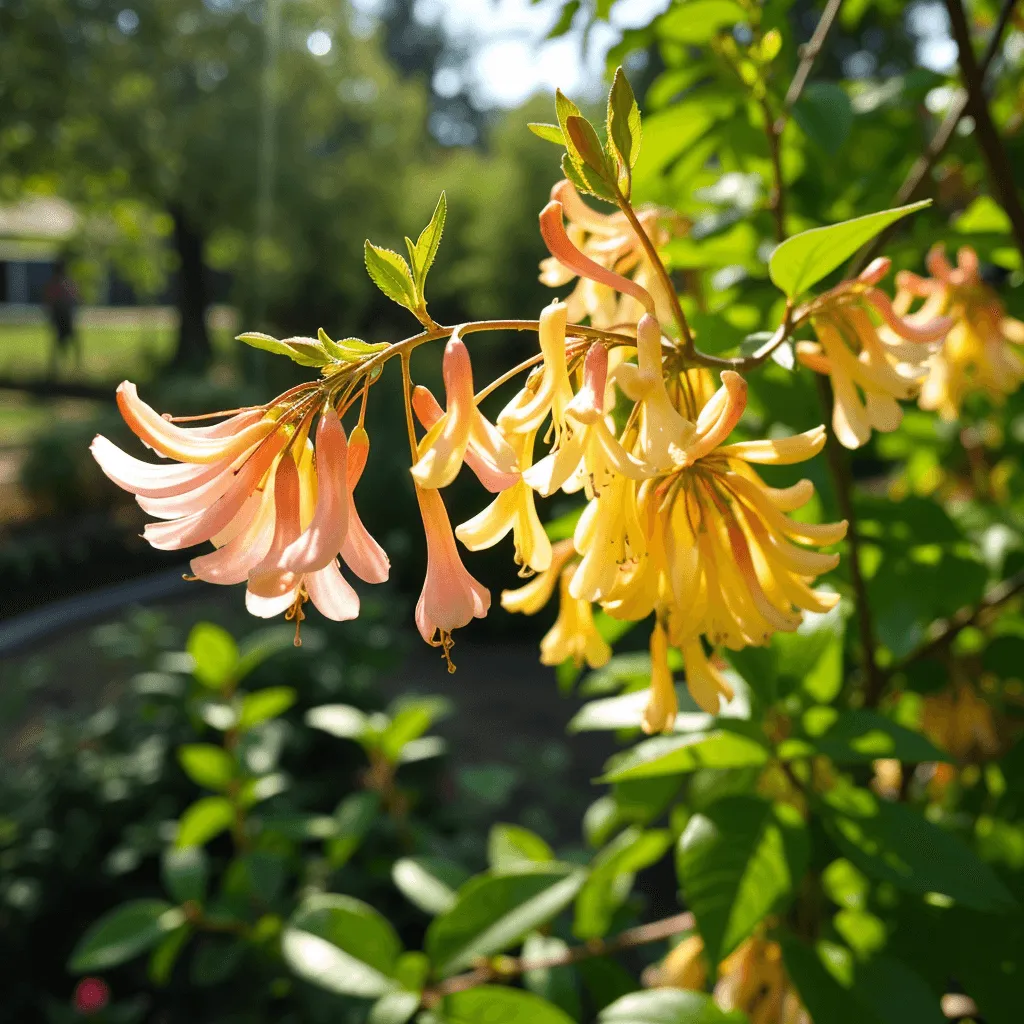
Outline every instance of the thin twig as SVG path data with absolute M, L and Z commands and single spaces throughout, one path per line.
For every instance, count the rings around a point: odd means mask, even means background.
M 888 669 L 889 676 L 913 663 L 937 653 L 949 646 L 963 630 L 976 624 L 986 613 L 995 609 L 1024 592 L 1024 570 L 993 587 L 976 606 L 962 608 L 949 618 L 934 624 L 930 631 L 929 640 Z
M 774 118 L 767 98 L 762 98 L 761 105 L 773 174 L 773 182 L 769 200 L 769 208 L 773 214 L 777 242 L 782 243 L 787 237 L 785 226 L 786 217 L 784 185 L 781 158 L 781 139 L 782 131 L 785 126 L 785 117 Z
M 826 38 L 841 8 L 842 0 L 829 0 L 810 40 L 800 48 L 801 59 L 784 99 L 782 112 L 774 124 L 773 131 L 777 137 L 781 134 L 792 108 L 798 100 L 813 68 L 815 62 L 823 47 Z
M 942 122 L 924 152 L 911 167 L 895 198 L 894 206 L 906 205 L 920 198 L 923 186 L 931 171 L 953 136 L 955 131 L 967 108 L 968 98 L 966 92 L 954 99 Z M 1001 10 L 979 65 L 980 75 L 985 75 L 999 50 L 1003 35 L 1018 0 L 1004 0 Z M 878 235 L 855 256 L 847 275 L 853 277 L 879 254 L 893 233 L 899 229 L 903 222 L 896 222 Z
M 866 585 L 861 568 L 861 550 L 857 516 L 853 502 L 853 481 L 847 456 L 829 424 L 826 437 L 826 456 L 841 513 L 847 521 L 848 560 L 855 601 L 860 640 L 863 651 L 865 680 L 864 703 L 867 708 L 877 707 L 884 691 L 885 679 L 875 659 L 877 650 L 873 617 Z M 826 418 L 833 405 L 833 397 L 828 379 L 824 375 L 815 374 L 820 399 Z
M 680 303 L 678 295 L 666 269 L 650 237 L 639 220 L 628 198 L 616 188 L 617 205 L 629 221 L 669 299 L 685 350 L 691 355 L 694 351 L 694 338 Z
M 967 93 L 967 108 L 975 120 L 975 135 L 987 165 L 992 184 L 1010 220 L 1018 249 L 1024 257 L 1024 208 L 1015 185 L 1013 168 L 991 116 L 984 90 L 984 76 L 972 47 L 969 28 L 961 0 L 946 0 L 953 34 L 958 46 L 960 71 Z
M 424 993 L 424 1005 L 434 1005 L 445 996 L 497 980 L 507 980 L 529 971 L 548 969 L 573 964 L 589 958 L 603 956 L 631 948 L 666 939 L 672 936 L 695 928 L 696 922 L 692 913 L 684 912 L 665 919 L 631 928 L 610 939 L 594 939 L 549 957 L 527 959 L 503 957 L 495 964 L 484 964 L 472 971 L 446 979 Z

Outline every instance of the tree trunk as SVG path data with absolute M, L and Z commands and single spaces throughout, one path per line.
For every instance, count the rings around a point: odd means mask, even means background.
M 174 241 L 179 260 L 177 305 L 180 318 L 178 344 L 172 362 L 172 368 L 191 371 L 204 369 L 212 360 L 212 348 L 206 325 L 208 294 L 203 255 L 203 237 L 183 208 L 175 204 L 170 210 L 174 226 Z

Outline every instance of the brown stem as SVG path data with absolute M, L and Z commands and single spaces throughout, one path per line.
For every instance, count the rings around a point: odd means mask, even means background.
M 978 622 L 986 613 L 997 608 L 1019 594 L 1024 593 L 1024 570 L 993 587 L 976 606 L 962 608 L 949 618 L 936 623 L 930 631 L 931 635 L 926 642 L 890 668 L 888 674 L 890 675 L 905 668 L 910 664 L 938 653 L 954 641 L 959 633 Z
M 1009 217 L 1018 249 L 1024 256 L 1024 210 L 1014 180 L 1013 168 L 992 119 L 984 91 L 984 76 L 972 47 L 969 28 L 961 0 L 946 0 L 953 34 L 958 46 L 960 71 L 967 91 L 968 110 L 975 120 L 975 134 L 987 166 L 993 187 L 999 196 L 1001 204 Z
M 968 99 L 965 94 L 954 100 L 923 154 L 919 156 L 910 169 L 896 196 L 894 206 L 905 205 L 921 198 L 923 186 L 931 171 L 948 144 L 967 109 Z M 984 76 L 997 53 L 1017 0 L 1004 0 L 998 17 L 979 65 L 979 73 Z M 847 277 L 854 276 L 879 254 L 893 233 L 900 228 L 902 222 L 897 222 L 880 233 L 853 258 Z
M 582 945 L 570 948 L 559 954 L 542 958 L 502 958 L 496 966 L 485 964 L 469 972 L 446 979 L 424 993 L 424 1005 L 434 1005 L 445 996 L 497 980 L 503 980 L 518 976 L 527 971 L 546 969 L 573 964 L 589 958 L 608 955 L 622 950 L 663 940 L 677 934 L 694 929 L 696 922 L 692 913 L 685 912 L 665 919 L 629 929 L 610 939 L 593 939 Z
M 776 136 L 780 136 L 790 112 L 800 96 L 823 46 L 826 38 L 841 8 L 842 0 L 829 0 L 810 40 L 800 48 L 801 60 L 785 96 L 782 113 L 773 126 L 773 131 Z
M 773 183 L 769 201 L 769 208 L 773 215 L 775 225 L 776 239 L 780 244 L 787 238 L 785 227 L 785 198 L 781 159 L 781 136 L 785 123 L 785 116 L 775 119 L 766 98 L 762 98 L 761 103 L 765 129 L 773 171 Z
M 829 425 L 826 440 L 826 456 L 841 513 L 847 521 L 848 560 L 855 601 L 860 640 L 863 651 L 865 680 L 864 703 L 867 708 L 877 707 L 884 691 L 885 679 L 877 663 L 874 624 L 866 585 L 861 569 L 861 551 L 858 524 L 853 501 L 853 480 L 847 455 Z M 833 398 L 828 378 L 815 374 L 822 407 L 827 417 L 833 405 Z
M 637 216 L 629 200 L 616 188 L 617 201 L 620 209 L 629 221 L 669 299 L 685 350 L 691 354 L 695 351 L 693 336 L 680 303 L 678 295 L 666 269 L 652 241 Z

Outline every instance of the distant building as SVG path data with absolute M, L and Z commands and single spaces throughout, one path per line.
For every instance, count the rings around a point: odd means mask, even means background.
M 35 197 L 7 206 L 0 206 L 0 304 L 9 307 L 41 305 L 44 286 L 50 275 L 53 261 L 78 229 L 80 221 L 79 215 L 70 203 L 55 197 Z

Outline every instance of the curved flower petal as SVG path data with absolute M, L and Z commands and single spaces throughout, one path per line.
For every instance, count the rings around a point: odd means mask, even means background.
M 323 568 L 304 576 L 303 584 L 310 599 L 321 614 L 334 621 L 348 621 L 358 617 L 360 606 L 359 597 L 342 575 L 336 559 Z
M 380 583 L 388 579 L 390 568 L 390 561 L 385 551 L 369 533 L 362 522 L 355 503 L 354 492 L 366 464 L 369 448 L 369 439 L 363 427 L 356 427 L 349 438 L 347 483 L 349 498 L 348 528 L 341 550 L 341 557 L 346 564 L 359 578 L 368 583 Z

